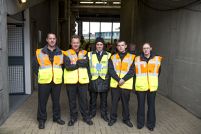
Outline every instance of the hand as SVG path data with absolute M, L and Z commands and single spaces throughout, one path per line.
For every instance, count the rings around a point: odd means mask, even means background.
M 126 82 L 122 79 L 120 79 L 119 84 L 119 86 L 121 86 Z

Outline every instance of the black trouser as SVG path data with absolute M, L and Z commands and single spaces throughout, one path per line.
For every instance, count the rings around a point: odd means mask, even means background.
M 147 103 L 148 107 L 147 116 L 147 127 L 150 128 L 154 128 L 155 126 L 156 121 L 155 108 L 155 100 L 156 92 L 144 91 L 146 92 L 136 92 L 138 101 L 137 118 L 137 125 L 138 127 L 142 127 L 144 126 L 145 118 L 145 100 L 147 94 Z
M 73 120 L 77 120 L 78 113 L 77 108 L 77 97 L 78 95 L 78 99 L 80 112 L 84 120 L 88 120 L 89 118 L 89 112 L 87 96 L 88 90 L 88 84 L 68 84 L 66 85 L 67 89 L 66 88 L 69 102 L 70 114 L 70 119 Z
M 51 95 L 51 97 L 53 105 L 53 120 L 61 119 L 60 118 L 60 96 L 61 88 L 61 84 L 57 84 L 51 83 L 49 84 L 38 84 L 38 107 L 37 120 L 40 121 L 45 121 L 47 120 L 47 116 L 46 107 L 48 100 L 50 93 Z
M 116 121 L 117 119 L 117 113 L 118 103 L 121 98 L 122 106 L 122 108 L 123 112 L 122 110 L 123 121 L 128 121 L 130 120 L 129 105 L 130 95 L 130 91 L 125 89 L 117 88 L 113 88 L 111 89 L 112 103 L 111 112 L 110 119 Z
M 96 114 L 96 110 L 97 106 L 96 107 L 97 103 L 97 97 L 99 93 L 100 96 L 100 108 L 101 116 L 103 117 L 107 116 L 107 96 L 108 94 L 107 90 L 106 92 L 96 92 L 90 91 L 90 114 L 93 118 Z

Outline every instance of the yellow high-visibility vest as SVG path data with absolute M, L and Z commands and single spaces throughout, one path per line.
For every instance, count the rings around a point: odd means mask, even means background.
M 108 61 L 111 55 L 108 51 L 107 53 L 106 51 L 107 55 L 103 55 L 103 56 L 100 62 L 99 61 L 95 52 L 95 54 L 91 54 L 93 53 L 91 52 L 88 53 L 89 60 L 90 72 L 92 76 L 91 80 L 95 80 L 99 78 L 97 77 L 101 77 L 104 81 L 108 72 Z M 97 69 L 97 66 L 101 66 L 99 68 L 101 69 Z
M 63 56 L 62 52 L 60 55 L 55 55 L 54 57 L 53 66 L 52 64 L 50 60 L 49 61 L 49 56 L 43 52 L 42 53 L 42 49 L 37 49 L 36 51 L 36 55 L 39 66 L 38 77 L 38 83 L 41 84 L 46 84 L 51 83 L 52 79 L 55 84 L 61 84 L 62 82 L 62 77 L 63 73 L 62 66 L 61 66 L 63 63 Z
M 87 68 L 83 68 L 79 67 L 78 69 L 71 71 L 67 71 L 69 70 L 64 69 L 64 84 L 75 84 L 79 82 L 81 84 L 85 84 L 89 83 L 89 79 L 88 72 Z M 69 50 L 63 52 L 64 55 L 68 56 L 71 62 L 71 64 L 76 64 L 77 60 L 80 59 L 84 59 L 84 57 L 87 53 L 87 51 L 83 50 L 79 51 L 78 55 L 78 57 L 76 53 L 73 49 L 69 49 Z
M 135 62 L 136 78 L 135 87 L 136 91 L 146 91 L 150 90 L 151 92 L 156 91 L 157 91 L 158 87 L 158 77 L 159 69 L 161 65 L 162 57 L 158 56 L 154 56 L 153 58 L 148 61 L 148 63 L 145 61 L 141 60 L 140 56 L 138 56 L 135 58 Z
M 111 61 L 112 60 L 115 71 L 119 77 L 119 78 L 123 78 L 128 72 L 131 66 L 134 61 L 135 55 L 128 53 L 127 54 L 121 62 L 121 60 L 119 54 L 115 54 L 111 57 Z M 133 88 L 133 77 L 131 78 L 125 82 L 121 87 L 120 85 L 120 88 L 125 89 L 132 90 Z M 115 88 L 117 88 L 118 84 L 118 83 L 115 79 L 111 78 L 110 85 L 110 87 Z

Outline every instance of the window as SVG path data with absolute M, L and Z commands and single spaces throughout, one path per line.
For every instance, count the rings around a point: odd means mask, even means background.
M 93 44 L 94 44 L 96 38 L 98 37 L 102 37 L 105 41 L 105 43 L 111 43 L 113 44 L 115 39 L 119 40 L 117 39 L 121 38 L 119 37 L 120 33 L 120 23 L 118 22 L 82 22 L 82 34 L 84 38 L 86 43 Z M 76 32 L 78 31 L 76 27 Z

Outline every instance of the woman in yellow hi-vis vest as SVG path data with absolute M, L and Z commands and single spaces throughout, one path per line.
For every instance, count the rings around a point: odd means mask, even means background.
M 145 43 L 143 46 L 143 53 L 135 58 L 135 65 L 136 77 L 135 88 L 138 101 L 137 120 L 137 128 L 140 129 L 144 127 L 145 117 L 145 97 L 147 96 L 148 111 L 147 112 L 147 121 L 146 125 L 149 130 L 152 131 L 154 130 L 155 125 L 156 121 L 155 108 L 155 100 L 156 92 L 158 88 L 158 76 L 160 72 L 160 69 L 162 57 L 154 55 L 151 50 L 152 50 L 150 43 Z
M 89 115 L 88 101 L 87 98 L 89 80 L 88 71 L 88 62 L 87 51 L 85 50 L 80 50 L 80 37 L 76 35 L 73 35 L 71 39 L 71 46 L 72 48 L 66 51 L 63 51 L 64 55 L 64 67 L 65 65 L 64 74 L 64 84 L 66 84 L 66 88 L 69 101 L 70 115 L 70 119 L 68 123 L 68 126 L 73 126 L 74 124 L 77 120 L 78 114 L 76 106 L 77 98 L 78 96 L 79 107 L 84 123 L 85 121 L 88 125 L 92 125 L 93 123 L 90 118 Z
M 59 104 L 61 88 L 63 73 L 62 67 L 63 61 L 63 56 L 62 52 L 56 45 L 56 35 L 53 33 L 49 33 L 47 36 L 46 40 L 48 44 L 43 48 L 39 49 L 36 50 L 36 58 L 34 59 L 33 66 L 34 73 L 38 76 L 38 108 L 37 119 L 39 123 L 39 129 L 44 129 L 45 127 L 45 121 L 47 120 L 47 116 L 46 107 L 49 96 L 49 94 L 51 94 L 53 106 L 53 121 L 61 125 L 65 124 L 65 123 L 62 119 L 61 121 L 60 112 L 60 104 Z
M 118 41 L 117 44 L 118 53 L 115 54 L 111 56 L 111 58 L 109 61 L 109 74 L 111 77 L 110 85 L 111 89 L 112 102 L 112 106 L 110 116 L 110 120 L 108 124 L 110 126 L 111 126 L 116 122 L 117 118 L 117 109 L 119 100 L 123 101 L 122 102 L 122 104 L 123 114 L 122 112 L 123 118 L 123 123 L 130 127 L 133 127 L 133 125 L 130 121 L 129 105 L 130 95 L 131 92 L 133 88 L 134 65 L 134 61 L 135 55 L 131 54 L 126 51 L 127 46 L 125 42 L 126 41 Z

